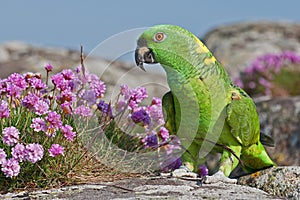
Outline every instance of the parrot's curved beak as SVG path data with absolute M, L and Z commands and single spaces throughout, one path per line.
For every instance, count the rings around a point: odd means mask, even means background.
M 143 63 L 151 64 L 157 63 L 157 62 L 154 57 L 152 50 L 147 47 L 138 47 L 135 51 L 135 57 L 136 65 L 141 68 L 141 69 L 145 71 L 145 69 L 143 65 Z

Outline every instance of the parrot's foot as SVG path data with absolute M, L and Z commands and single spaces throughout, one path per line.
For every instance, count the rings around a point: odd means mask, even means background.
M 198 175 L 197 174 L 193 172 L 185 166 L 182 166 L 178 169 L 175 170 L 170 174 L 174 177 L 184 177 L 197 178 Z
M 228 183 L 235 184 L 237 183 L 237 179 L 233 179 L 226 177 L 222 171 L 218 171 L 218 172 L 214 174 L 211 176 L 206 176 L 205 181 L 204 179 L 204 183 L 208 184 L 213 183 L 219 182 Z

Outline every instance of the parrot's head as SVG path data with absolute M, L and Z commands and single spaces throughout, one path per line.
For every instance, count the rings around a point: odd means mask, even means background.
M 139 38 L 137 42 L 137 48 L 135 52 L 135 59 L 137 66 L 144 70 L 143 63 L 151 64 L 154 63 L 159 63 L 165 66 L 174 66 L 174 62 L 179 62 L 182 66 L 186 62 L 193 64 L 196 57 L 197 53 L 203 53 L 207 54 L 209 51 L 197 37 L 190 32 L 178 26 L 172 25 L 156 25 L 144 31 Z

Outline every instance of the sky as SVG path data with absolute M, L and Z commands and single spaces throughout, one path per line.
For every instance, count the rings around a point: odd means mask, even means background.
M 35 45 L 61 47 L 74 49 L 78 49 L 81 43 L 84 47 L 85 51 L 89 52 L 102 42 L 113 36 L 128 30 L 152 26 L 156 24 L 174 24 L 179 25 L 189 30 L 201 38 L 207 32 L 217 26 L 245 21 L 275 20 L 295 22 L 300 22 L 300 0 L 274 0 L 270 1 L 256 0 L 229 0 L 225 1 L 219 0 L 178 1 L 138 0 L 110 0 L 102 1 L 92 0 L 80 1 L 54 0 L 48 1 L 34 0 L 20 1 L 14 0 L 6 1 L 2 0 L 0 6 L 0 43 L 12 40 L 19 40 Z M 124 45 L 130 44 L 135 45 L 136 39 L 131 37 L 124 37 L 116 42 L 108 45 L 116 47 L 124 41 Z

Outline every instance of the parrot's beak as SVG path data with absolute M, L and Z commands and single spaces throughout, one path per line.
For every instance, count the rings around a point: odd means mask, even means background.
M 143 63 L 151 64 L 157 63 L 157 62 L 154 57 L 152 50 L 147 47 L 138 47 L 135 51 L 135 57 L 136 65 L 141 68 L 141 69 L 145 71 L 145 69 L 143 65 Z

